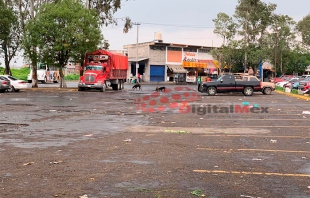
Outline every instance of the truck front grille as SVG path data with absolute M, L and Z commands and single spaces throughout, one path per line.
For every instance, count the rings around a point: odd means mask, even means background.
M 94 83 L 95 81 L 96 76 L 94 75 L 85 75 L 84 77 L 85 83 Z

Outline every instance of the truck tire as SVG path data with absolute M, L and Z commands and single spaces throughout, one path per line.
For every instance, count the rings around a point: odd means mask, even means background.
M 270 95 L 272 91 L 271 88 L 267 87 L 265 89 L 264 87 L 263 94 L 268 95 Z
M 104 92 L 105 90 L 104 85 L 100 90 L 100 92 Z
M 32 83 L 32 80 L 28 80 L 28 83 Z
M 252 96 L 253 94 L 253 88 L 251 87 L 245 87 L 243 92 L 245 96 Z
M 78 91 L 84 91 L 84 88 L 78 87 Z
M 111 84 L 112 90 L 118 90 L 118 84 Z
M 208 87 L 207 90 L 207 94 L 210 95 L 215 95 L 217 91 L 215 87 Z

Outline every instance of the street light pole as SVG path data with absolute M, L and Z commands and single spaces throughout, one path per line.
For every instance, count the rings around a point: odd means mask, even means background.
M 137 32 L 136 47 L 136 79 L 138 82 L 138 70 L 139 66 L 138 59 L 138 41 L 139 31 L 139 27 L 140 23 L 134 23 L 134 25 L 137 25 Z
M 278 43 L 277 45 L 278 41 L 277 42 L 278 38 L 278 32 L 275 32 L 275 58 L 274 62 L 275 70 L 275 78 L 277 74 L 276 68 L 277 70 L 277 65 L 276 67 L 277 61 L 277 47 Z

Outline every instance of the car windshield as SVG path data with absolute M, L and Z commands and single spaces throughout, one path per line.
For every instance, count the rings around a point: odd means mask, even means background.
M 86 67 L 86 70 L 97 70 L 101 71 L 102 70 L 102 66 L 96 66 L 90 65 Z

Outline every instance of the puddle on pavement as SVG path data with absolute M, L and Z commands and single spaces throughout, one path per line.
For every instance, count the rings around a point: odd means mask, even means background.
M 153 164 L 153 162 L 145 161 L 136 160 L 132 160 L 130 161 L 126 161 L 128 162 L 137 164 L 144 165 Z

